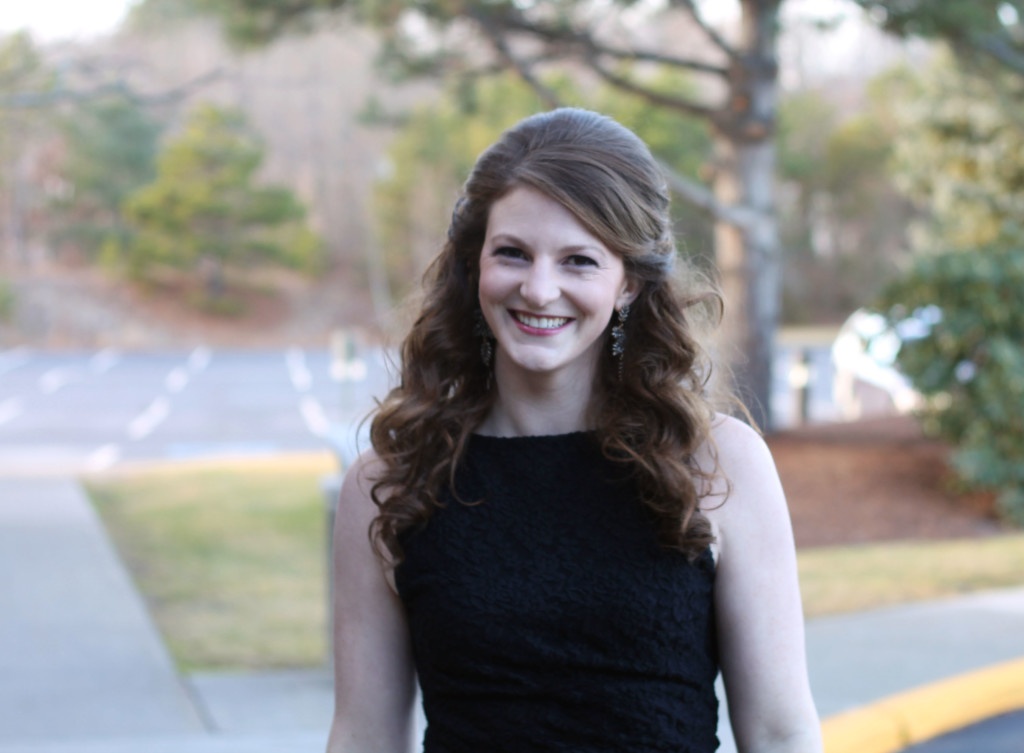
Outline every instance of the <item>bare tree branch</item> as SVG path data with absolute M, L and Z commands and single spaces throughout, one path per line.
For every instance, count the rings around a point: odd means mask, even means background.
M 751 212 L 745 211 L 739 207 L 723 204 L 715 197 L 712 191 L 705 186 L 681 175 L 661 159 L 655 158 L 665 177 L 671 190 L 677 194 L 687 202 L 716 220 L 725 222 L 741 228 L 749 227 L 754 219 Z
M 615 58 L 621 60 L 626 60 L 642 62 L 652 62 L 668 66 L 693 70 L 699 72 L 723 76 L 728 76 L 728 70 L 723 67 L 696 60 L 680 58 L 650 51 L 640 50 L 624 50 L 603 46 L 590 39 L 590 48 L 601 55 Z
M 536 77 L 528 64 L 514 55 L 509 46 L 506 39 L 495 26 L 490 18 L 482 15 L 474 16 L 497 53 L 541 99 L 547 107 L 554 109 L 560 106 L 560 99 L 554 91 L 545 85 Z
M 673 0 L 687 10 L 694 21 L 715 45 L 721 50 L 731 59 L 738 59 L 738 53 L 735 48 L 731 45 L 712 27 L 707 22 L 700 13 L 695 0 Z
M 980 51 L 988 55 L 1020 75 L 1024 75 L 1024 51 L 1007 41 L 1007 39 L 997 34 L 986 34 L 975 37 L 972 42 Z
M 167 90 L 156 95 L 141 95 L 136 92 L 130 94 L 139 104 L 164 104 L 177 101 L 186 97 L 206 85 L 224 77 L 226 72 L 219 68 L 208 71 L 177 87 Z
M 544 53 L 532 56 L 517 56 L 515 59 L 526 68 L 531 70 L 537 66 L 563 60 L 564 56 L 553 52 L 545 51 Z M 465 76 L 482 77 L 497 75 L 508 69 L 502 61 L 493 61 L 487 64 L 475 65 L 471 69 L 464 71 Z
M 223 71 L 215 69 L 179 86 L 155 95 L 143 95 L 122 80 L 83 89 L 57 88 L 45 91 L 16 93 L 0 98 L 0 109 L 33 109 L 53 106 L 65 102 L 81 102 L 109 95 L 119 95 L 141 105 L 156 105 L 172 103 L 184 98 L 203 86 L 223 76 Z
M 625 49 L 608 46 L 597 41 L 592 34 L 569 27 L 543 24 L 530 20 L 518 13 L 503 13 L 495 22 L 495 27 L 528 35 L 549 43 L 581 48 L 586 51 L 622 60 L 649 62 L 716 75 L 725 76 L 729 73 L 726 68 L 699 60 L 684 58 L 648 50 Z
M 610 84 L 621 90 L 638 96 L 653 104 L 717 122 L 719 112 L 713 108 L 685 99 L 668 95 L 641 85 L 604 67 L 596 57 L 591 57 L 587 62 L 598 75 Z

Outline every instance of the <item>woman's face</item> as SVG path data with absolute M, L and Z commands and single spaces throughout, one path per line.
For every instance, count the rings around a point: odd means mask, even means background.
M 518 186 L 491 206 L 480 262 L 479 302 L 485 318 L 497 340 L 495 370 L 509 370 L 523 375 L 560 374 L 589 386 L 604 339 L 603 335 L 614 311 L 635 298 L 635 286 L 626 276 L 622 259 L 594 236 L 562 205 L 534 189 Z

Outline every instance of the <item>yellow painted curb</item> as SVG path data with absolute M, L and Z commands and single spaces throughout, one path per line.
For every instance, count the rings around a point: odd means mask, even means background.
M 825 753 L 895 753 L 909 746 L 1002 714 L 1024 708 L 1024 658 L 958 676 L 885 698 L 875 703 L 829 717 L 822 724 Z
M 166 458 L 123 461 L 112 467 L 102 471 L 84 472 L 80 475 L 86 478 L 106 477 L 139 473 L 175 473 L 214 470 L 253 473 L 305 472 L 318 473 L 338 472 L 338 462 L 331 452 L 325 450 L 289 453 L 279 453 L 264 455 L 215 455 L 193 458 Z

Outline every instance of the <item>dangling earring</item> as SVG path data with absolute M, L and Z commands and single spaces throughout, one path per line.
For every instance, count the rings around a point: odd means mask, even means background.
M 611 345 L 612 354 L 617 360 L 618 376 L 620 382 L 622 380 L 623 372 L 623 357 L 625 349 L 625 345 L 626 335 L 624 326 L 630 313 L 629 304 L 624 304 L 617 312 L 617 322 L 612 328 L 611 333 L 612 347 Z
M 481 311 L 477 308 L 475 315 L 474 334 L 481 338 L 480 355 L 485 366 L 490 367 L 493 357 L 493 342 L 494 337 Z

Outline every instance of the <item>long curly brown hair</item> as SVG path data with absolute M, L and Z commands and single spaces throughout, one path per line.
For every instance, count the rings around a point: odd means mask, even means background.
M 564 108 L 528 117 L 504 133 L 478 160 L 457 203 L 443 250 L 427 270 L 421 309 L 401 348 L 400 382 L 379 405 L 371 424 L 370 440 L 382 464 L 370 493 L 379 510 L 370 532 L 380 554 L 401 561 L 400 535 L 425 522 L 440 504 L 442 489 L 453 487 L 455 470 L 469 437 L 486 417 L 496 398 L 474 326 L 478 311 L 479 262 L 491 206 L 516 186 L 528 186 L 559 202 L 624 262 L 626 274 L 642 284 L 626 322 L 625 361 L 621 376 L 610 347 L 603 347 L 587 418 L 607 457 L 630 466 L 643 503 L 656 514 L 661 542 L 696 558 L 713 540 L 710 524 L 697 508 L 716 469 L 699 469 L 693 459 L 696 449 L 709 440 L 714 412 L 707 387 L 711 366 L 699 334 L 721 315 L 721 298 L 715 286 L 693 269 L 681 270 L 671 226 L 667 185 L 647 146 L 633 133 L 610 118 L 585 110 Z

